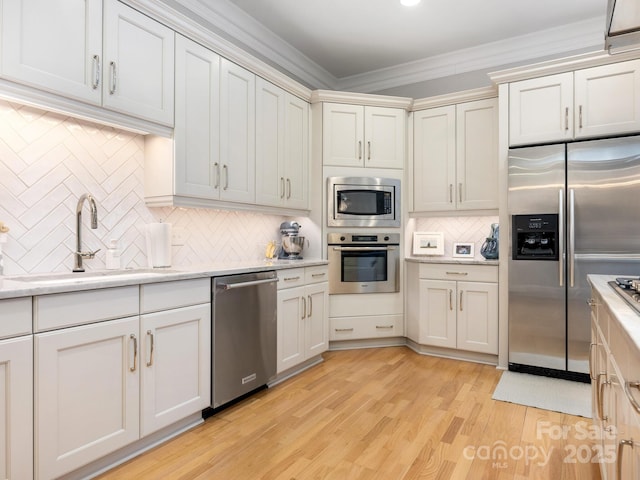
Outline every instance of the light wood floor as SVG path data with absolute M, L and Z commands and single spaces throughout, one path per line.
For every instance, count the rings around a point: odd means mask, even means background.
M 101 480 L 124 479 L 222 479 L 227 480 L 378 479 L 382 480 L 419 479 L 599 479 L 598 465 L 584 462 L 584 453 L 593 452 L 591 440 L 580 440 L 576 430 L 591 424 L 588 419 L 492 400 L 491 396 L 501 374 L 495 367 L 420 355 L 404 347 L 326 352 L 324 363 L 209 418 L 204 424 L 101 476 Z M 551 452 L 548 462 L 543 462 L 543 453 Z M 567 433 L 556 435 L 564 425 Z M 506 451 L 506 456 L 490 458 Z

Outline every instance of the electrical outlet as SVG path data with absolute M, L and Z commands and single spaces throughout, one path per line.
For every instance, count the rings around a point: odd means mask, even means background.
M 182 227 L 173 227 L 172 232 L 172 246 L 181 246 L 185 245 L 186 239 L 186 232 L 184 228 Z

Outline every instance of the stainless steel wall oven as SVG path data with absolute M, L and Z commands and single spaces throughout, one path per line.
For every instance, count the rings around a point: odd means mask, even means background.
M 399 247 L 400 235 L 396 233 L 328 233 L 329 289 L 330 294 L 378 293 L 399 292 L 399 264 L 400 254 Z

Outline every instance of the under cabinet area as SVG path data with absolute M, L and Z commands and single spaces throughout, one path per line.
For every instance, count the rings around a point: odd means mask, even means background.
M 498 209 L 498 110 L 497 99 L 492 98 L 452 105 L 448 105 L 414 112 L 413 211 L 441 211 Z
M 57 94 L 168 126 L 173 126 L 173 113 L 174 31 L 116 0 L 90 0 L 81 2 L 17 0 L 3 3 L 2 28 L 1 76 Z
M 304 362 L 328 350 L 328 268 L 323 266 L 278 270 L 277 334 L 277 370 L 279 374 Z
M 407 115 L 405 109 L 330 103 L 323 103 L 322 133 L 323 151 L 323 165 L 332 166 L 392 168 L 399 169 L 404 168 L 406 119 Z
M 407 337 L 416 344 L 422 346 L 492 355 L 498 355 L 498 266 L 492 265 L 430 264 L 425 263 L 407 262 Z
M 509 145 L 519 145 L 568 140 L 635 132 L 640 130 L 640 60 L 629 61 L 509 83 Z

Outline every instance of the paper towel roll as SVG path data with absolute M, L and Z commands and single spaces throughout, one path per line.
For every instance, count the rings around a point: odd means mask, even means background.
M 171 228 L 171 224 L 167 223 L 153 223 L 147 224 L 146 233 L 147 255 L 149 268 L 163 267 L 167 267 L 171 266 L 171 241 L 172 235 Z

